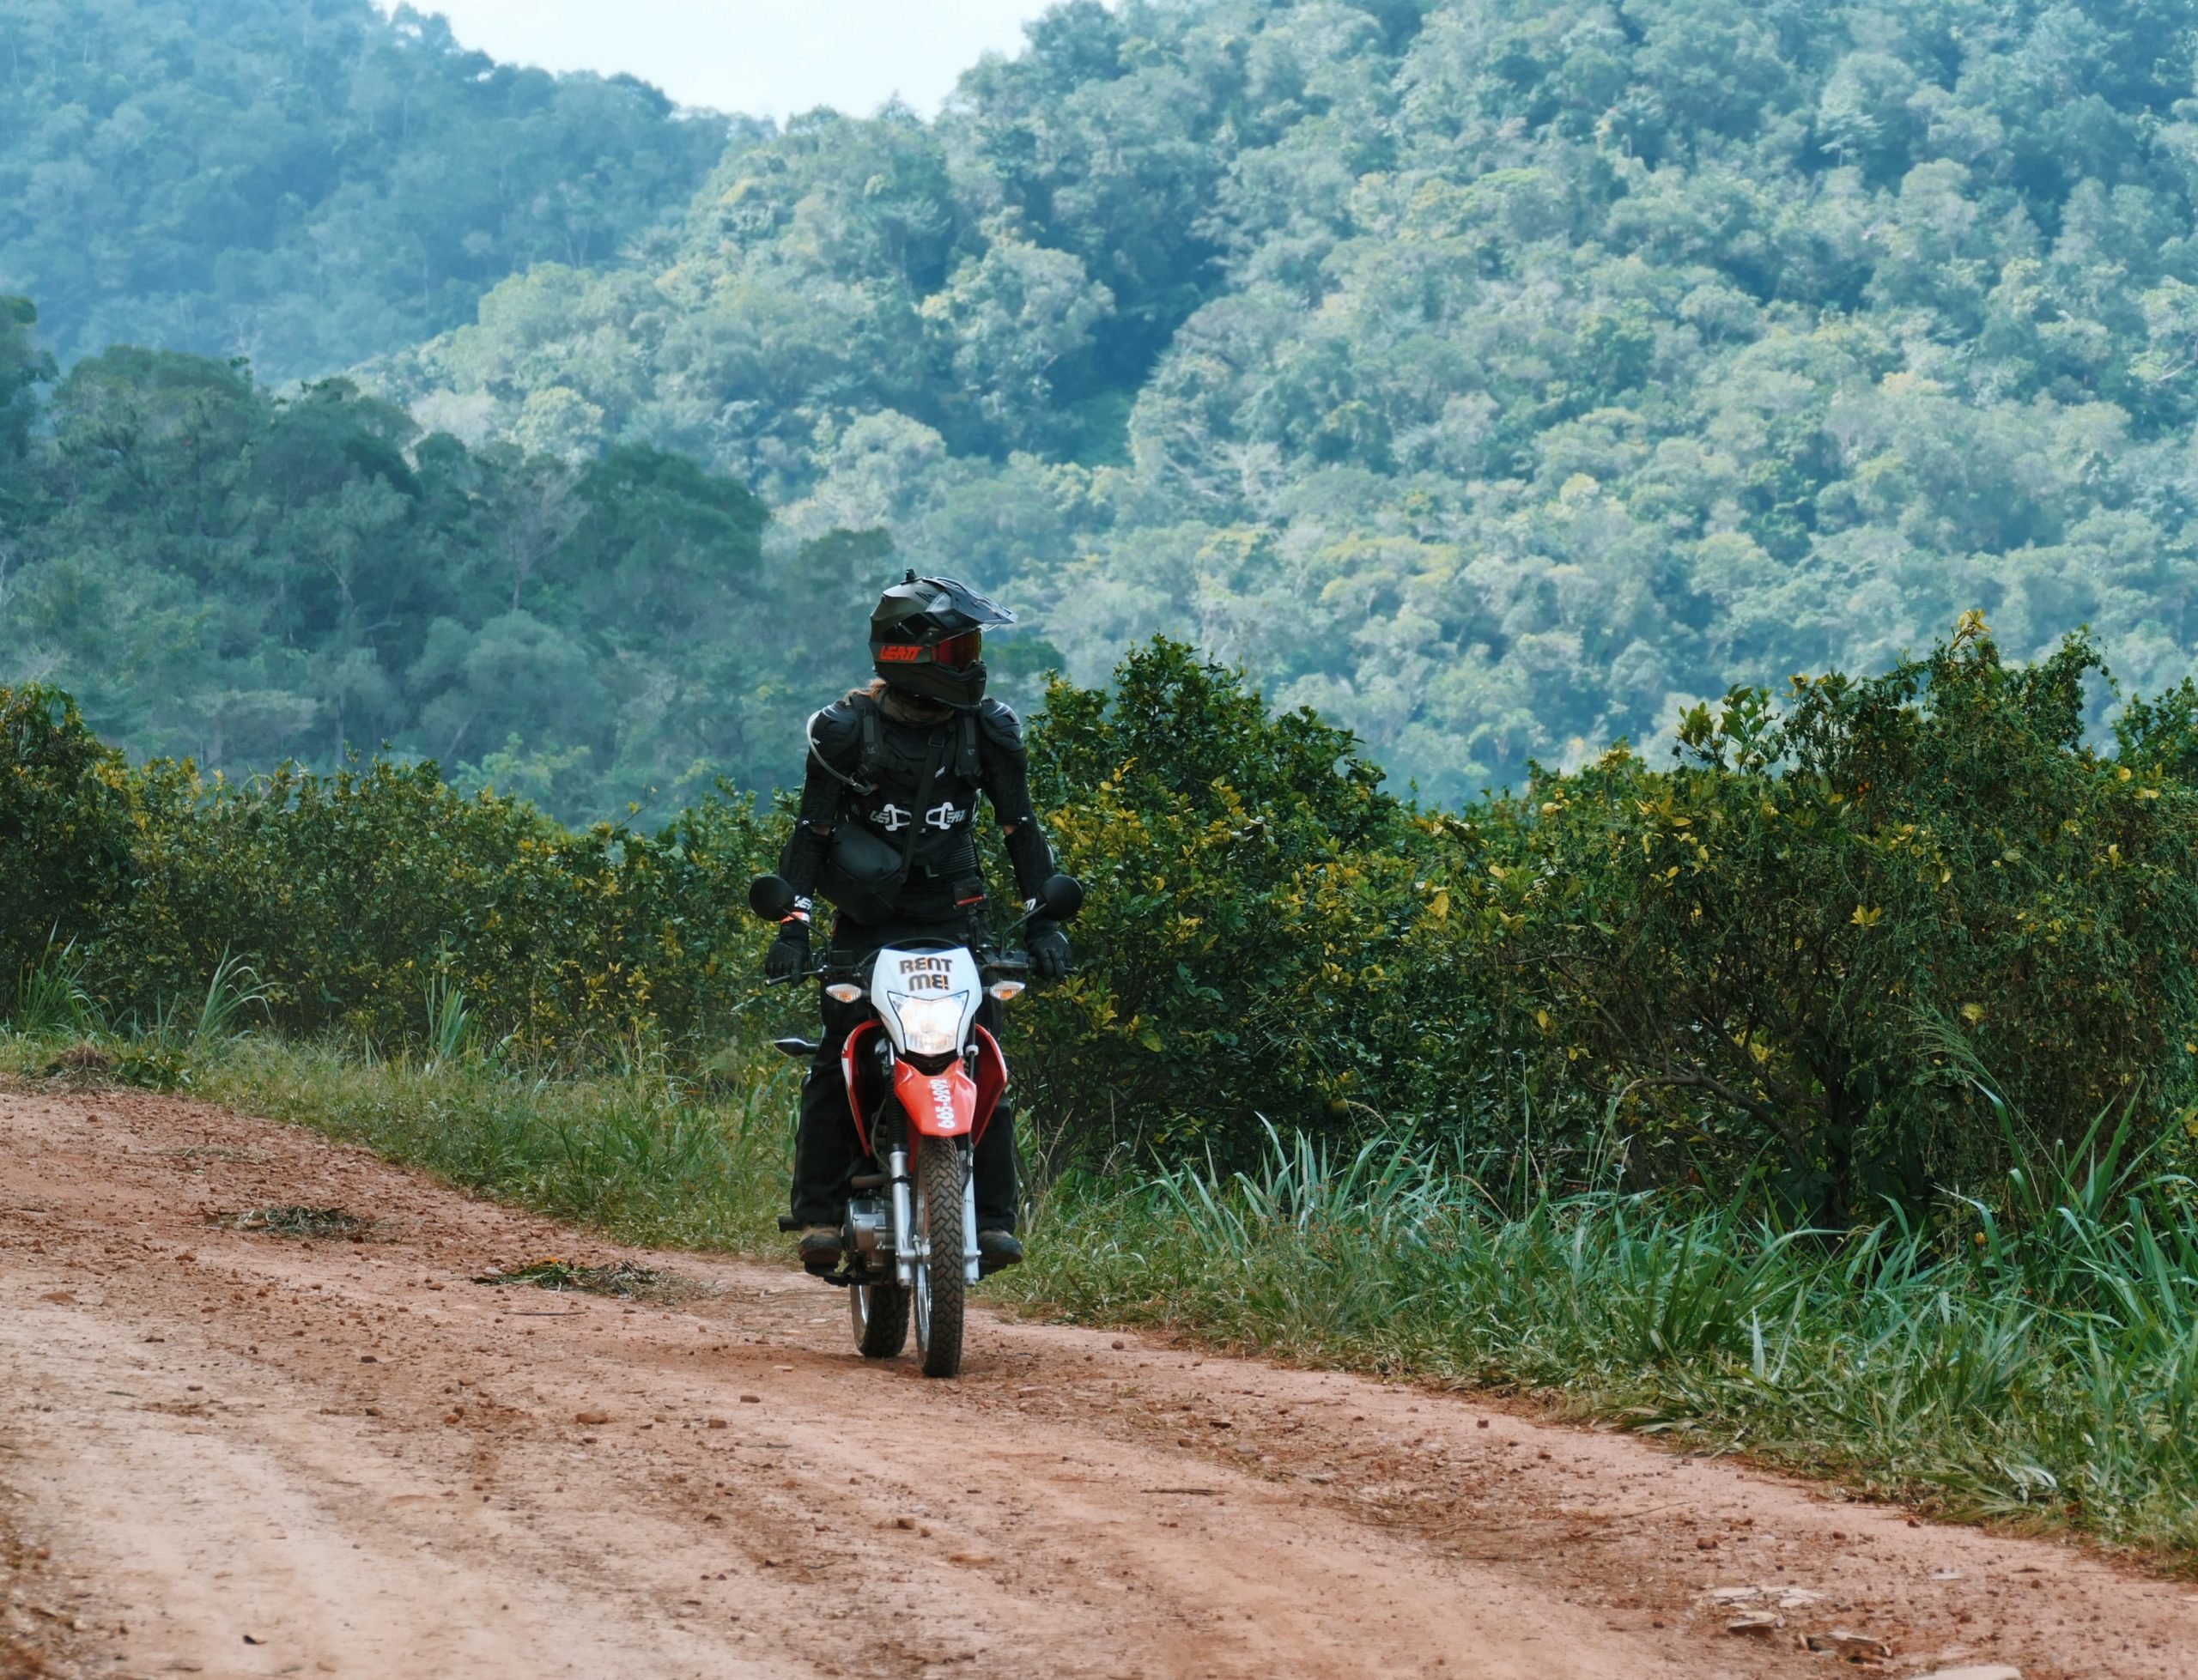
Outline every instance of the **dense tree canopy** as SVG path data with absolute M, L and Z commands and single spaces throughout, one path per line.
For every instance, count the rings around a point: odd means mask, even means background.
M 1025 52 L 974 69 L 939 121 L 819 114 L 734 141 L 675 242 L 630 263 L 537 267 L 489 293 L 474 322 L 367 373 L 440 425 L 582 457 L 622 441 L 691 452 L 741 476 L 781 508 L 791 535 L 879 525 L 912 557 L 962 568 L 1041 609 L 1047 634 L 1088 678 L 1126 641 L 1163 629 L 1242 661 L 1280 698 L 1315 704 L 1443 798 L 1668 725 L 1698 697 L 1826 662 L 1879 668 L 1977 605 L 2024 655 L 2088 621 L 2118 670 L 2145 688 L 2181 676 L 2193 652 L 2192 422 L 2198 414 L 2198 101 L 2192 100 L 2198 5 L 1979 0 L 1742 6 L 1729 0 L 1069 0 L 1033 27 Z
M 489 285 L 537 261 L 608 262 L 685 200 L 724 147 L 724 119 L 676 112 L 661 94 L 628 77 L 555 76 L 461 50 L 444 20 L 399 7 L 392 19 L 364 0 L 0 0 L 0 290 L 32 294 L 45 312 L 47 343 L 66 361 L 119 342 L 251 358 L 270 378 L 323 374 L 466 319 Z
M 80 361 L 46 391 L 53 366 L 33 347 L 29 306 L 0 300 L 0 682 L 52 681 L 76 694 L 92 728 L 135 753 L 185 755 L 231 773 L 268 767 L 286 756 L 326 767 L 384 743 L 577 816 L 683 802 L 726 773 L 755 787 L 798 774 L 798 725 L 807 711 L 864 669 L 863 614 L 892 561 L 882 535 L 829 533 L 765 556 L 763 506 L 740 483 L 644 445 L 621 445 L 584 464 L 423 434 L 406 414 L 337 379 L 277 397 L 229 362 L 128 348 Z
M 1668 730 L 1699 699 L 1806 668 L 1880 669 L 1981 607 L 2013 656 L 2039 657 L 2082 623 L 2132 688 L 2157 691 L 2192 668 L 2198 408 L 2198 0 L 1734 5 L 1728 0 L 1067 0 L 1032 26 L 1024 52 L 975 66 L 939 118 L 815 112 L 778 128 L 683 120 L 635 85 L 513 71 L 458 51 L 439 21 L 342 0 L 96 10 L 85 0 L 0 0 L 0 73 L 35 93 L 1 113 L 0 274 L 33 278 L 62 367 L 44 435 L 38 341 L 0 322 L 0 452 L 40 499 L 38 532 L 0 535 L 12 675 L 80 670 L 88 714 L 133 744 L 191 745 L 222 763 L 380 739 L 484 765 L 515 735 L 537 781 L 596 794 L 714 769 L 784 780 L 790 719 L 851 672 L 827 625 L 870 591 L 888 554 L 970 574 L 1023 608 L 1040 634 L 1005 647 L 1019 676 L 1057 656 L 1083 681 L 1156 631 L 1242 664 L 1278 703 L 1312 705 L 1442 801 Z M 732 479 L 775 510 L 744 599 L 792 664 L 751 659 L 753 631 L 695 606 Z M 260 346 L 278 376 L 470 314 L 464 324 L 278 403 L 225 363 L 87 350 L 120 335 L 170 351 Z M 214 539 L 234 590 L 205 592 L 199 507 L 209 497 L 318 583 L 270 588 Z M 718 160 L 677 226 L 648 221 L 705 164 Z M 301 500 L 288 465 L 325 457 L 343 469 Z M 158 132 L 230 149 L 203 155 L 122 137 Z

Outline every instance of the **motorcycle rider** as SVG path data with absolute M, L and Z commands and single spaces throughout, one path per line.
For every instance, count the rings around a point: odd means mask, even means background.
M 1021 724 L 1009 706 L 985 696 L 982 632 L 1016 622 L 1013 614 L 954 579 L 908 573 L 883 593 L 870 622 L 875 680 L 810 718 L 805 779 L 795 828 L 782 852 L 779 871 L 796 895 L 765 962 L 770 979 L 788 979 L 809 964 L 813 901 L 820 894 L 835 905 L 829 959 L 835 967 L 854 963 L 883 946 L 931 937 L 982 949 L 988 941 L 985 891 L 973 826 L 978 792 L 991 801 L 1025 909 L 1053 870 L 1051 851 L 1033 810 Z M 802 1087 L 791 1201 L 804 1267 L 828 1273 L 841 1259 L 842 1210 L 860 1156 L 839 1059 L 846 1037 L 865 1017 L 865 1006 L 823 1000 L 822 1042 Z M 1003 1097 L 972 1157 L 981 1265 L 988 1271 L 1019 1262 L 1012 1105 Z M 1055 922 L 1034 914 L 1023 928 L 1033 976 L 1056 979 L 1067 970 L 1069 943 Z M 999 1005 L 987 997 L 977 1019 L 998 1036 Z

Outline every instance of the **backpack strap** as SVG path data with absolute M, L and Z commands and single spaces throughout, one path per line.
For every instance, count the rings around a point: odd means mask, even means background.
M 925 826 L 920 818 L 925 802 L 935 791 L 933 785 L 944 767 L 949 751 L 948 737 L 935 735 L 917 786 L 916 811 L 912 813 L 902 843 L 898 882 L 905 883 L 913 869 L 915 846 Z
M 864 694 L 853 701 L 859 715 L 861 726 L 861 752 L 858 773 L 874 787 L 879 783 L 885 766 L 885 755 L 882 737 L 882 712 L 874 697 Z
M 974 788 L 984 789 L 988 782 L 977 712 L 972 708 L 959 713 L 960 737 L 958 746 L 957 774 Z

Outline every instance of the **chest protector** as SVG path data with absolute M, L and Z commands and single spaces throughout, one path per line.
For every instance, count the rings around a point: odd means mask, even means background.
M 984 784 L 982 751 L 975 713 L 968 710 L 933 726 L 897 724 L 885 719 L 877 701 L 865 695 L 854 701 L 861 721 L 861 746 L 853 782 L 842 791 L 841 818 L 859 822 L 881 835 L 897 839 L 911 823 L 918 828 L 920 852 L 932 852 L 938 838 L 968 834 Z
M 857 694 L 847 702 L 859 719 L 859 749 L 852 774 L 842 772 L 837 818 L 817 887 L 822 895 L 860 921 L 883 921 L 902 913 L 909 894 L 951 898 L 956 887 L 979 876 L 974 829 L 976 804 L 986 785 L 981 731 L 974 712 L 961 712 L 935 725 L 902 724 L 886 719 L 874 697 Z

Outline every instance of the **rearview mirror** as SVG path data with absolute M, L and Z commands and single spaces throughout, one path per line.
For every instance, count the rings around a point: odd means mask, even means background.
M 758 877 L 752 882 L 749 893 L 749 904 L 753 913 L 763 919 L 774 922 L 781 921 L 797 908 L 795 894 L 789 882 L 774 873 Z
M 1080 913 L 1084 899 L 1084 889 L 1078 880 L 1065 874 L 1056 874 L 1046 881 L 1039 889 L 1037 912 L 1057 923 L 1072 920 Z

